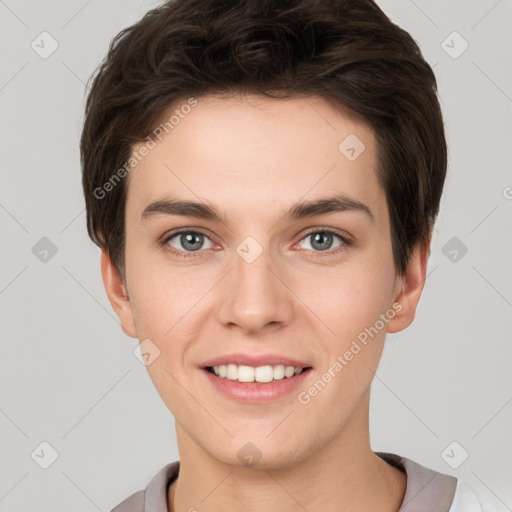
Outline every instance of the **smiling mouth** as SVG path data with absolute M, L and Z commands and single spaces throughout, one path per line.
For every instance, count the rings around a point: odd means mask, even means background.
M 297 367 L 285 365 L 268 365 L 253 367 L 244 365 L 229 364 L 225 365 L 213 366 L 208 366 L 203 369 L 220 378 L 246 383 L 267 383 L 276 381 L 289 379 L 308 371 L 313 367 Z

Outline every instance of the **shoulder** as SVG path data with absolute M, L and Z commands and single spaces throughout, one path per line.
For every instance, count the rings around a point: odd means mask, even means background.
M 452 505 L 448 512 L 482 512 L 482 507 L 478 497 L 470 486 L 462 480 L 458 480 L 455 494 Z
M 141 490 L 130 496 L 124 500 L 111 510 L 111 512 L 144 512 L 144 497 L 145 491 Z
M 179 471 L 179 460 L 166 465 L 162 468 L 153 476 L 145 489 L 135 492 L 110 511 L 113 512 L 168 512 L 167 501 L 167 494 L 168 486 L 177 478 Z
M 389 453 L 375 453 L 383 459 L 406 473 L 407 481 L 405 495 L 399 512 L 482 512 L 480 501 L 472 489 L 464 482 L 454 477 L 423 466 L 410 459 Z

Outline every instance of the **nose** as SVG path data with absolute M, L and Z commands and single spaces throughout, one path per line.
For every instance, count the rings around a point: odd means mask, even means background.
M 264 249 L 262 253 L 252 262 L 235 252 L 233 256 L 233 267 L 219 291 L 222 296 L 218 297 L 220 305 L 218 312 L 220 322 L 226 327 L 239 329 L 247 334 L 257 334 L 267 330 L 277 330 L 290 323 L 294 314 L 293 299 L 293 294 L 286 284 L 286 274 L 273 258 L 268 249 Z

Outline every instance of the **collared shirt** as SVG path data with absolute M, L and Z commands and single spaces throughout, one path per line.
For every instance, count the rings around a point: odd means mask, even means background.
M 406 474 L 407 480 L 405 495 L 398 512 L 482 512 L 481 505 L 476 495 L 469 486 L 454 477 L 434 471 L 404 457 L 389 453 L 376 452 L 377 455 Z M 145 490 L 141 490 L 133 494 L 114 508 L 111 512 L 169 512 L 167 504 L 168 487 L 178 477 L 179 469 L 179 461 L 175 461 L 163 467 L 150 481 Z

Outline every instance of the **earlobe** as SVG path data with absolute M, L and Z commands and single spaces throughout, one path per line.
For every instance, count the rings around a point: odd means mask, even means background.
M 393 308 L 398 312 L 394 318 L 388 323 L 387 332 L 391 333 L 401 331 L 410 325 L 414 319 L 417 306 L 421 296 L 425 282 L 428 259 L 430 252 L 430 239 L 417 245 L 412 252 L 404 274 L 399 279 L 400 288 L 395 299 L 394 303 L 399 304 L 400 308 Z
M 130 301 L 125 286 L 121 277 L 116 270 L 106 249 L 101 249 L 101 271 L 103 283 L 109 300 L 112 307 L 119 318 L 122 330 L 128 337 L 137 338 L 137 333 Z

